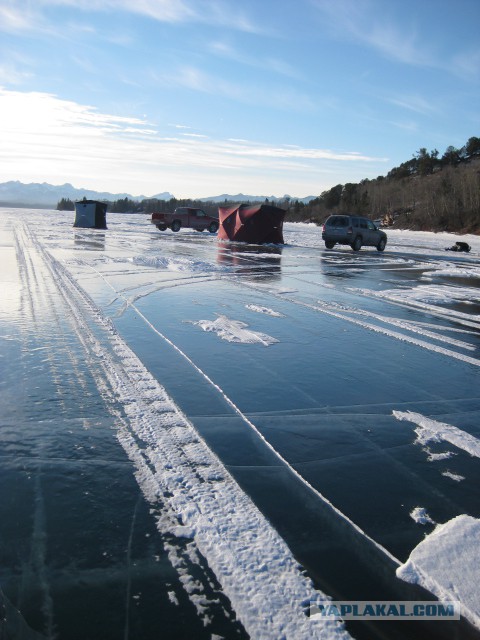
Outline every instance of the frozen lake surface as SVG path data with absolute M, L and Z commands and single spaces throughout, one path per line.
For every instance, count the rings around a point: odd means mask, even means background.
M 159 232 L 144 215 L 109 215 L 107 231 L 72 228 L 73 213 L 2 208 L 0 215 L 2 305 L 0 309 L 1 406 L 0 527 L 0 638 L 76 640 L 282 638 L 478 638 L 480 634 L 480 569 L 478 565 L 480 453 L 480 237 L 461 237 L 473 247 L 470 254 L 445 252 L 459 237 L 442 234 L 389 231 L 387 250 L 324 249 L 319 226 L 286 223 L 284 247 L 222 243 L 214 236 L 189 230 Z M 387 601 L 455 599 L 464 615 L 461 622 L 324 622 L 307 616 L 310 603 L 327 599 Z

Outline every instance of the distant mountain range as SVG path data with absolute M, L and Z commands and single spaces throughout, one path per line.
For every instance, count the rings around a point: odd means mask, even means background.
M 132 196 L 126 193 L 120 193 L 114 194 L 106 192 L 99 192 L 87 189 L 79 189 L 74 187 L 68 183 L 61 185 L 53 185 L 46 183 L 33 183 L 25 184 L 18 181 L 11 181 L 0 183 L 0 205 L 21 206 L 35 206 L 55 208 L 58 202 L 63 198 L 74 201 L 85 198 L 89 199 L 113 201 L 127 198 L 136 201 L 146 200 L 146 196 Z M 165 192 L 151 197 L 159 199 L 168 200 L 172 198 L 172 194 Z
M 92 190 L 75 188 L 71 184 L 53 185 L 46 183 L 30 183 L 26 184 L 18 181 L 0 182 L 0 206 L 15 206 L 20 207 L 25 206 L 45 208 L 55 208 L 58 202 L 63 198 L 74 201 L 86 198 L 88 199 L 114 201 L 127 198 L 134 201 L 141 201 L 147 199 L 169 200 L 175 197 L 169 192 L 159 193 L 149 197 L 142 195 L 136 196 L 126 193 L 118 193 L 100 192 Z M 297 200 L 307 203 L 316 196 L 311 196 L 304 198 L 296 198 L 286 195 L 281 198 L 273 196 L 256 196 L 241 194 L 232 195 L 223 194 L 221 195 L 197 199 L 203 202 L 221 203 L 226 200 L 235 202 L 250 201 L 264 201 L 267 197 L 270 202 L 283 201 L 288 198 L 293 201 Z
M 297 200 L 306 204 L 318 196 L 309 196 L 302 198 L 293 197 L 287 194 L 281 197 L 272 196 L 261 196 L 247 195 L 241 193 L 234 195 L 226 194 L 198 199 L 203 202 L 221 203 L 225 201 L 234 202 L 263 202 L 267 199 L 271 202 L 283 202 L 287 199 L 294 202 Z

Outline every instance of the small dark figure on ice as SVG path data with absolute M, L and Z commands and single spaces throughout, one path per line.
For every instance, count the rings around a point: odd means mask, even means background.
M 471 248 L 469 244 L 465 242 L 459 241 L 458 241 L 453 245 L 454 246 L 444 249 L 448 251 L 463 252 L 470 252 Z

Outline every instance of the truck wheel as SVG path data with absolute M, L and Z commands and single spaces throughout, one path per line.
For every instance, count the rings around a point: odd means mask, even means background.
M 156 225 L 157 229 L 159 229 L 161 231 L 165 231 L 167 227 L 164 225 Z
M 362 237 L 357 235 L 354 241 L 351 246 L 351 247 L 353 250 L 354 251 L 358 251 L 361 249 L 362 245 Z
M 381 238 L 376 248 L 377 248 L 377 250 L 381 252 L 384 251 L 386 244 L 386 240 L 383 238 Z
M 217 232 L 219 227 L 218 223 L 214 222 L 213 222 L 209 224 L 208 230 L 211 234 L 212 232 L 212 234 Z
M 173 220 L 171 227 L 172 231 L 177 232 L 179 231 L 181 227 L 181 223 L 179 220 L 175 220 L 174 222 Z
M 329 249 L 333 249 L 335 245 L 335 242 L 331 241 L 326 241 L 325 244 L 326 248 Z

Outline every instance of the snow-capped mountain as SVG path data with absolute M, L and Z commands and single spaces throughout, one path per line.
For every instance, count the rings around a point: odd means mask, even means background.
M 52 185 L 48 183 L 23 183 L 19 181 L 0 182 L 0 206 L 23 206 L 55 208 L 58 202 L 63 198 L 75 201 L 85 198 L 96 200 L 106 200 L 111 202 L 126 198 L 137 201 L 153 198 L 160 200 L 169 200 L 175 197 L 170 192 L 164 192 L 149 196 L 140 195 L 136 196 L 126 193 L 118 193 L 100 192 L 88 189 L 77 188 L 69 183 L 61 185 Z M 225 194 L 210 197 L 200 198 L 200 201 L 213 203 L 232 202 L 263 202 L 267 199 L 271 202 L 284 202 L 288 200 L 307 203 L 316 196 L 298 198 L 287 195 L 281 197 L 247 195 L 240 193 L 235 195 Z
M 0 183 L 0 204 L 41 206 L 54 208 L 62 198 L 69 199 L 73 201 L 85 198 L 89 199 L 115 201 L 126 198 L 137 201 L 141 201 L 147 198 L 145 195 L 133 196 L 127 193 L 118 193 L 100 192 L 88 189 L 76 188 L 68 183 L 61 185 L 53 185 L 46 183 L 31 183 L 27 184 L 16 181 L 10 181 L 8 182 Z M 174 197 L 171 193 L 163 192 L 150 197 L 159 199 L 168 200 Z

